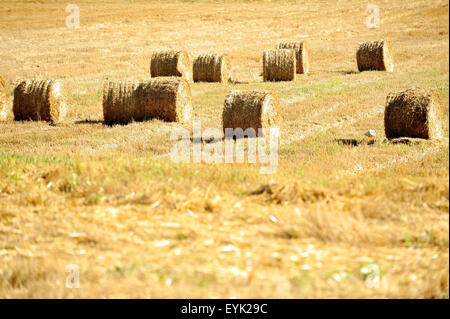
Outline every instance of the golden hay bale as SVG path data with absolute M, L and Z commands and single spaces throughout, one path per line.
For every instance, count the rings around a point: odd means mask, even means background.
M 109 124 L 118 123 L 127 123 L 133 120 L 140 120 L 140 116 L 138 116 L 139 111 L 136 104 L 136 89 L 139 85 L 139 83 L 129 82 L 109 82 L 104 84 L 103 91 L 103 106 L 104 122 Z
M 104 122 L 108 124 L 113 124 L 120 123 L 125 124 L 134 121 L 143 121 L 151 119 L 158 119 L 166 121 L 174 121 L 184 123 L 191 119 L 192 111 L 191 92 L 189 83 L 185 80 L 179 77 L 158 77 L 145 82 L 112 82 L 105 84 L 103 91 L 103 104 Z
M 227 57 L 225 55 L 213 54 L 203 54 L 196 57 L 193 62 L 193 78 L 194 82 L 217 82 L 224 83 L 229 81 L 230 75 L 230 68 Z
M 2 77 L 0 77 L 0 121 L 6 119 L 7 115 L 7 105 L 9 101 L 10 97 L 10 94 L 6 83 Z
M 385 130 L 385 134 L 387 138 L 409 137 L 429 139 L 442 137 L 442 123 L 443 119 L 442 102 L 438 92 L 432 89 L 414 88 L 397 93 L 392 93 L 388 95 L 386 105 L 384 118 Z
M 279 49 L 275 50 L 267 50 L 263 52 L 263 81 L 291 81 L 295 79 L 296 69 L 296 64 L 295 51 L 291 49 Z
M 375 70 L 393 72 L 394 68 L 394 64 L 391 44 L 389 40 L 380 40 L 378 41 L 366 42 L 359 45 L 356 55 L 358 68 L 359 71 L 371 70 Z
M 59 81 L 55 80 L 28 80 L 20 83 L 14 90 L 14 99 L 13 106 L 14 120 L 19 121 L 23 121 L 27 120 L 38 121 L 42 120 L 54 123 L 62 122 L 66 113 L 66 107 L 63 96 L 61 92 L 61 87 Z
M 151 77 L 165 77 L 172 76 L 181 77 L 188 81 L 192 81 L 192 67 L 189 55 L 186 51 L 159 51 L 152 54 L 150 69 L 151 73 Z
M 279 42 L 277 45 L 277 49 L 291 49 L 295 50 L 296 56 L 296 73 L 299 74 L 308 74 L 309 70 L 309 59 L 307 47 L 306 42 L 298 41 L 296 42 Z
M 228 94 L 225 100 L 222 117 L 222 119 L 224 134 L 226 128 L 241 128 L 245 130 L 252 127 L 257 135 L 260 127 L 264 129 L 279 126 L 281 119 L 281 111 L 278 96 L 273 93 L 266 91 L 251 91 L 231 90 Z

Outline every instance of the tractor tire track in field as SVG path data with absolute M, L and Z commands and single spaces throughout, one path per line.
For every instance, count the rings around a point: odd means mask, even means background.
M 361 112 L 353 116 L 347 116 L 338 118 L 336 121 L 323 125 L 313 123 L 313 127 L 298 135 L 291 136 L 280 141 L 280 145 L 288 145 L 292 143 L 297 143 L 302 141 L 307 138 L 329 129 L 334 128 L 341 126 L 347 125 L 351 125 L 359 121 L 367 119 L 378 115 L 384 112 L 384 110 L 376 108 L 366 112 Z M 329 112 L 333 111 L 339 104 L 336 104 L 328 109 L 326 110 Z M 322 114 L 318 113 L 316 116 Z
M 435 155 L 449 145 L 448 140 L 441 139 L 436 142 L 434 141 L 427 141 L 424 143 L 431 143 L 431 145 L 426 145 L 427 147 L 423 152 L 419 153 L 416 152 L 402 156 L 394 158 L 389 159 L 389 161 L 383 161 L 382 163 L 379 161 L 370 164 L 375 167 L 366 168 L 361 164 L 356 164 L 353 169 L 339 171 L 338 174 L 349 175 L 354 175 L 360 172 L 375 172 L 393 168 L 401 165 L 409 163 L 411 161 L 419 161 L 429 156 Z

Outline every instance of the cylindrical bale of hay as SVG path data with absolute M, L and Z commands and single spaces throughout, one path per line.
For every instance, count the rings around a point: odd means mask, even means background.
M 438 92 L 432 89 L 417 88 L 413 88 L 397 93 L 392 93 L 388 95 L 385 110 L 384 118 L 385 134 L 388 139 L 403 137 L 421 138 L 428 139 L 438 138 L 442 137 L 442 123 L 443 119 L 442 102 Z
M 131 122 L 134 120 L 138 121 L 140 117 L 136 95 L 136 90 L 139 85 L 137 82 L 107 82 L 103 88 L 103 106 L 104 122 L 108 124 L 123 124 Z
M 213 54 L 203 54 L 196 57 L 193 62 L 193 78 L 194 82 L 217 82 L 224 83 L 229 81 L 230 75 L 230 68 L 227 57 L 225 55 Z
M 295 79 L 296 69 L 296 64 L 295 51 L 291 49 L 279 49 L 275 50 L 267 50 L 263 52 L 263 81 L 291 81 Z
M 152 79 L 147 83 L 145 83 L 142 89 L 142 93 L 146 118 L 155 118 L 167 121 L 171 121 L 185 123 L 191 119 L 192 113 L 192 99 L 190 85 L 187 81 L 181 78 L 171 77 L 159 78 Z
M 59 81 L 55 80 L 28 80 L 20 83 L 14 90 L 14 97 L 13 106 L 14 120 L 19 121 L 24 121 L 28 120 L 37 121 L 47 121 L 53 123 L 57 123 L 62 121 L 66 113 L 66 107 L 63 96 L 61 92 L 61 87 Z
M 7 116 L 7 106 L 10 98 L 10 94 L 6 83 L 2 77 L 0 77 L 0 121 L 5 120 Z
M 281 111 L 278 97 L 276 94 L 266 91 L 251 91 L 231 90 L 228 94 L 225 100 L 222 117 L 223 129 L 225 135 L 226 133 L 225 128 L 231 128 L 233 129 L 240 128 L 244 131 L 249 128 L 253 129 L 255 134 L 258 134 L 258 129 L 265 129 L 277 127 L 280 125 L 281 119 Z
M 391 44 L 389 40 L 381 40 L 377 41 L 366 42 L 359 45 L 356 55 L 358 68 L 359 71 L 374 70 L 393 72 L 394 68 L 394 64 Z
M 138 83 L 122 82 L 112 82 L 105 84 L 103 92 L 103 104 L 104 122 L 107 124 L 125 124 L 134 121 L 142 121 L 154 119 L 184 123 L 190 120 L 192 113 L 192 106 L 190 84 L 185 80 L 178 77 L 160 77 L 151 79 L 147 82 Z
M 292 49 L 295 51 L 296 55 L 296 73 L 299 74 L 308 74 L 309 72 L 309 58 L 308 53 L 307 46 L 306 42 L 298 41 L 294 42 L 279 42 L 277 45 L 277 49 Z
M 151 77 L 166 77 L 170 76 L 181 77 L 188 81 L 192 81 L 192 67 L 189 55 L 186 51 L 159 51 L 152 54 L 150 69 L 151 73 Z

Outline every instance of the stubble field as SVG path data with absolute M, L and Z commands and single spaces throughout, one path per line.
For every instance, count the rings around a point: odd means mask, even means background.
M 10 108 L 7 121 L 0 122 L 0 298 L 449 298 L 449 71 L 449 1 L 377 1 L 381 17 L 379 29 L 366 28 L 366 4 L 359 1 L 306 1 L 79 1 L 81 29 L 66 28 L 66 1 L 2 1 L 0 8 L 0 75 L 6 80 L 11 92 L 20 81 L 30 78 L 52 78 L 61 80 L 68 105 L 67 122 L 56 125 L 34 122 L 14 122 Z M 227 53 L 233 66 L 233 84 L 192 83 L 194 118 L 204 126 L 221 128 L 222 106 L 229 89 L 262 89 L 274 91 L 280 98 L 283 120 L 281 128 L 277 173 L 261 176 L 258 164 L 217 164 L 173 163 L 167 155 L 176 141 L 170 140 L 171 131 L 180 125 L 156 120 L 108 127 L 102 124 L 102 86 L 106 80 L 148 80 L 151 53 L 159 49 L 184 49 L 194 55 L 206 52 Z M 384 140 L 383 114 L 387 94 L 416 86 L 437 88 L 444 103 L 444 139 L 392 145 Z M 273 48 L 279 39 L 308 40 L 311 74 L 298 76 L 295 82 L 262 83 L 261 51 Z M 386 38 L 392 41 L 395 64 L 395 72 L 358 72 L 354 55 L 359 42 Z M 66 288 L 67 265 L 79 267 L 80 288 Z M 372 144 L 362 134 L 370 128 L 378 133 Z M 338 139 L 356 139 L 357 143 L 338 143 Z M 380 276 L 379 282 L 371 280 L 374 269 Z

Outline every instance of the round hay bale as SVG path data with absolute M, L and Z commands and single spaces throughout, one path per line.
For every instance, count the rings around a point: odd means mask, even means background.
M 185 80 L 179 77 L 158 77 L 145 82 L 110 82 L 105 85 L 103 91 L 103 104 L 104 122 L 107 124 L 125 124 L 134 121 L 143 121 L 153 119 L 158 119 L 166 121 L 185 123 L 190 120 L 192 113 L 191 91 L 189 83 Z
M 152 54 L 150 69 L 151 73 L 151 77 L 166 77 L 170 76 L 181 77 L 188 81 L 192 81 L 192 67 L 189 55 L 186 51 L 159 51 Z
M 155 118 L 167 121 L 174 121 L 184 123 L 188 122 L 191 118 L 192 114 L 192 99 L 190 85 L 185 79 L 171 77 L 173 78 L 160 78 L 152 79 L 143 86 L 142 97 L 145 103 L 145 114 L 147 118 Z
M 378 41 L 366 42 L 359 45 L 356 55 L 358 68 L 359 71 L 374 70 L 393 72 L 394 68 L 394 64 L 391 44 L 389 40 L 380 40 Z
M 131 122 L 134 120 L 140 120 L 138 115 L 139 111 L 136 96 L 136 89 L 139 85 L 139 83 L 129 82 L 107 82 L 103 88 L 103 107 L 104 123 L 111 124 L 121 123 L 123 124 Z
M 266 91 L 251 91 L 232 90 L 228 94 L 225 100 L 223 110 L 222 119 L 224 134 L 226 128 L 240 128 L 245 131 L 248 128 L 253 128 L 256 134 L 258 134 L 258 129 L 261 128 L 265 129 L 279 126 L 281 121 L 281 111 L 278 97 L 276 94 Z
M 0 121 L 6 119 L 7 115 L 7 106 L 10 98 L 10 94 L 6 83 L 2 77 L 0 77 Z
M 193 62 L 193 82 L 216 82 L 225 83 L 229 81 L 230 75 L 230 68 L 227 57 L 225 55 L 213 54 L 203 54 L 196 57 Z
M 13 112 L 15 121 L 24 121 L 28 120 L 37 121 L 47 121 L 53 123 L 57 123 L 63 121 L 66 113 L 66 107 L 63 96 L 61 92 L 61 87 L 59 81 L 55 80 L 28 80 L 20 83 L 14 90 Z
M 279 49 L 275 50 L 267 50 L 263 52 L 263 81 L 291 81 L 295 79 L 296 69 L 296 64 L 295 51 L 291 49 Z
M 392 93 L 387 96 L 384 118 L 385 134 L 388 139 L 403 137 L 431 139 L 442 137 L 442 123 L 443 119 L 442 102 L 438 92 L 432 89 L 414 88 L 397 93 Z
M 306 42 L 298 41 L 296 42 L 279 42 L 277 45 L 277 49 L 292 49 L 295 51 L 296 55 L 296 73 L 299 74 L 308 74 L 309 72 L 309 57 Z

